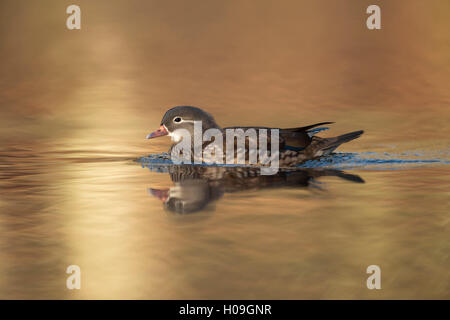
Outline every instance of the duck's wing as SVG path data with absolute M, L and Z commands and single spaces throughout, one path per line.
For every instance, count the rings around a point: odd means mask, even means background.
M 280 129 L 280 136 L 282 137 L 284 144 L 286 148 L 304 148 L 308 146 L 311 142 L 312 136 L 317 133 L 324 130 L 329 129 L 326 127 L 322 127 L 318 128 L 316 127 L 328 124 L 332 124 L 334 122 L 322 122 L 306 126 L 293 128 L 288 128 Z
M 285 144 L 285 140 L 281 132 L 282 129 L 278 128 L 262 127 L 263 126 L 255 127 L 254 127 L 232 126 L 234 127 L 227 127 L 222 129 L 224 133 L 227 129 L 234 129 L 232 130 L 241 129 L 245 132 L 249 129 L 254 129 L 257 136 L 253 136 L 249 135 L 245 140 L 245 148 L 248 149 L 249 147 L 250 141 L 258 145 L 259 141 L 259 135 L 261 131 L 259 130 L 267 130 L 266 132 L 267 150 L 271 150 L 271 142 L 272 140 L 271 129 L 275 129 L 279 130 L 279 149 L 283 149 Z M 225 139 L 224 142 L 225 144 Z
M 245 131 L 248 129 L 255 129 L 258 135 L 260 129 L 264 129 L 268 130 L 273 129 L 279 129 L 279 143 L 280 149 L 292 149 L 297 150 L 302 149 L 308 146 L 311 142 L 311 137 L 315 134 L 321 131 L 329 129 L 326 127 L 322 127 L 318 128 L 316 127 L 328 124 L 332 124 L 334 122 L 322 122 L 306 126 L 291 128 L 281 128 L 259 127 L 248 127 L 236 126 L 223 128 L 223 130 L 230 129 L 242 129 Z M 271 136 L 269 130 L 267 139 L 269 146 L 271 141 Z
M 319 126 L 328 124 L 332 124 L 335 122 L 320 122 L 322 123 L 318 123 L 306 126 L 300 127 L 289 128 L 281 129 L 282 130 L 288 132 L 293 132 L 308 131 L 311 129 L 315 128 Z

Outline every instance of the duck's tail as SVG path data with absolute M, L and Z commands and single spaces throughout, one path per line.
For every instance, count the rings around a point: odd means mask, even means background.
M 358 131 L 352 132 L 335 137 L 329 138 L 325 138 L 313 137 L 313 140 L 311 144 L 312 157 L 318 157 L 328 155 L 334 151 L 337 147 L 344 143 L 348 142 L 357 138 L 361 136 L 364 132 L 363 129 Z

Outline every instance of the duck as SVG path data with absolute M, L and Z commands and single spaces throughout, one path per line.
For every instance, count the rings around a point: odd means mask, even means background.
M 315 135 L 320 131 L 328 129 L 328 127 L 319 127 L 330 124 L 334 122 L 321 122 L 310 125 L 290 128 L 284 128 L 257 126 L 234 126 L 222 128 L 216 121 L 212 115 L 200 108 L 192 106 L 176 106 L 166 111 L 162 118 L 159 128 L 146 136 L 147 139 L 153 139 L 159 137 L 168 136 L 172 139 L 172 144 L 169 150 L 169 154 L 185 137 L 181 132 L 188 132 L 192 138 L 195 134 L 195 123 L 201 123 L 201 131 L 202 135 L 209 130 L 215 130 L 215 132 L 223 133 L 223 137 L 226 137 L 225 131 L 230 130 L 254 130 L 257 140 L 261 142 L 261 132 L 272 132 L 277 129 L 276 142 L 271 135 L 267 140 L 269 148 L 273 145 L 277 147 L 277 154 L 279 158 L 279 167 L 291 167 L 299 165 L 309 160 L 313 160 L 330 155 L 338 147 L 342 144 L 356 139 L 362 135 L 365 131 L 359 130 L 329 138 L 323 138 Z M 247 162 L 250 158 L 251 137 L 245 137 L 245 158 Z M 212 144 L 212 140 L 201 143 L 202 150 L 206 150 Z M 264 165 L 268 162 L 263 162 L 260 155 L 257 160 L 257 165 Z M 221 145 L 222 151 L 225 151 L 226 139 L 224 139 Z M 191 153 L 193 156 L 195 143 L 191 143 Z M 234 136 L 232 144 L 237 145 Z M 202 159 L 206 162 L 211 159 Z M 222 152 L 224 158 L 226 152 Z M 235 153 L 238 150 L 236 145 Z M 205 155 L 204 151 L 201 155 Z

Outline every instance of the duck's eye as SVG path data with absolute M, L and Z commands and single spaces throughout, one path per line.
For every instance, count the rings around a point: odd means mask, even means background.
M 176 117 L 172 120 L 176 123 L 180 123 L 182 120 L 182 118 L 180 117 Z

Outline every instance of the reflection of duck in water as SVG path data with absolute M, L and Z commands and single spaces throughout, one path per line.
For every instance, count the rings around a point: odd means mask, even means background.
M 174 186 L 168 189 L 148 189 L 151 194 L 163 201 L 165 207 L 171 211 L 179 213 L 191 213 L 199 211 L 205 207 L 209 203 L 222 197 L 224 193 L 230 193 L 239 191 L 286 187 L 298 187 L 302 188 L 310 186 L 314 182 L 316 178 L 324 176 L 336 176 L 352 182 L 363 183 L 364 181 L 358 175 L 349 174 L 339 170 L 319 168 L 286 169 L 280 170 L 276 175 L 261 175 L 259 168 L 245 167 L 194 166 L 188 165 L 180 165 L 178 166 L 169 166 L 168 171 L 173 182 Z

